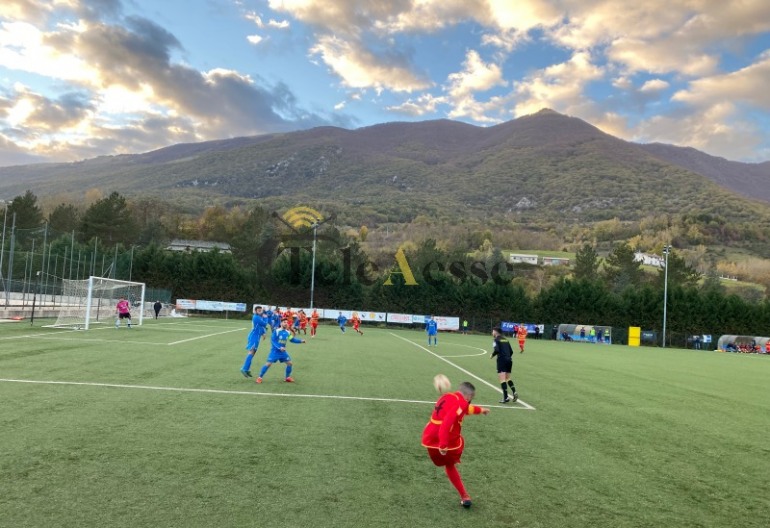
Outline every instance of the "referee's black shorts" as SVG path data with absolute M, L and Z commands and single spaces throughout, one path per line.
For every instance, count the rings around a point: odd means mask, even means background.
M 497 360 L 497 373 L 511 373 L 512 369 L 512 360 L 510 359 L 506 360 L 501 358 Z

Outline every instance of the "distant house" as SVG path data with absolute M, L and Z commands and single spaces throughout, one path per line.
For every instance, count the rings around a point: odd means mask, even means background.
M 570 263 L 570 259 L 566 258 L 558 257 L 548 257 L 544 256 L 542 259 L 542 264 L 545 266 L 553 266 L 564 265 L 568 266 Z
M 231 248 L 229 244 L 221 242 L 218 242 L 195 240 L 175 239 L 174 238 L 166 249 L 172 251 L 176 251 L 193 252 L 191 251 L 208 252 L 217 249 L 223 253 L 231 253 Z
M 640 252 L 636 252 L 634 255 L 634 262 L 640 262 L 645 265 L 648 265 L 658 267 L 664 267 L 665 262 L 663 257 L 657 255 Z
M 513 254 L 513 253 L 509 255 L 509 262 L 513 264 L 518 264 L 520 263 L 534 265 L 538 265 L 538 255 L 520 254 Z

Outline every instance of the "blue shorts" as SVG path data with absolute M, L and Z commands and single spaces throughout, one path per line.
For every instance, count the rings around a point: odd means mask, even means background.
M 269 354 L 266 361 L 270 363 L 275 363 L 279 362 L 284 363 L 292 360 L 291 359 L 287 352 L 276 351 L 272 349 Z
M 251 330 L 249 334 L 247 340 L 246 350 L 252 350 L 256 351 L 258 348 L 263 334 L 258 334 L 255 330 Z
M 437 334 L 437 332 L 432 332 L 428 331 L 427 334 L 429 336 L 436 336 Z

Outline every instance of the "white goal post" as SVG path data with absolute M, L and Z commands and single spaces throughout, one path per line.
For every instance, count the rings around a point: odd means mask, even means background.
M 128 300 L 131 308 L 131 313 L 136 319 L 132 321 L 132 325 L 142 325 L 144 313 L 145 291 L 145 283 L 118 280 L 92 276 L 84 280 L 76 280 L 62 279 L 62 286 L 61 307 L 56 322 L 48 327 L 71 328 L 88 330 L 92 324 L 116 323 L 116 305 L 121 298 Z

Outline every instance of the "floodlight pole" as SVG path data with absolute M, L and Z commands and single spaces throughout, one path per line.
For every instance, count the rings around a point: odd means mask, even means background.
M 662 348 L 665 348 L 666 344 L 666 334 L 667 312 L 667 296 L 668 274 L 668 262 L 669 254 L 672 248 L 669 244 L 663 247 L 663 252 L 665 256 L 664 285 L 663 321 L 662 338 Z
M 310 301 L 310 309 L 312 310 L 314 306 L 314 292 L 315 272 L 316 252 L 317 230 L 319 226 L 318 222 L 312 223 L 313 235 L 312 255 L 311 274 Z

